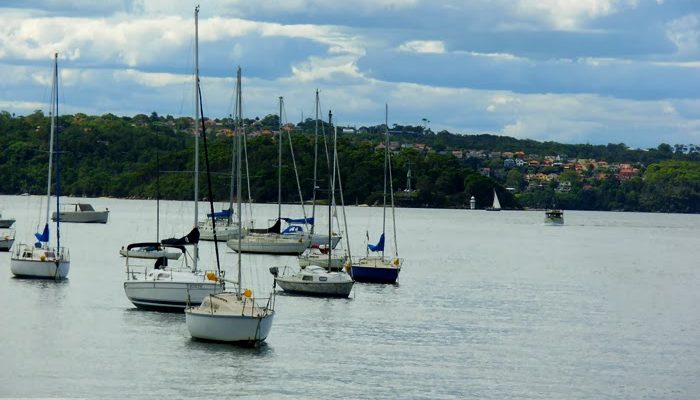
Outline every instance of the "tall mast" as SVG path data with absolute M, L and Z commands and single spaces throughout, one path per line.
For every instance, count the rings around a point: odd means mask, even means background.
M 311 226 L 310 231 L 311 235 L 315 234 L 314 233 L 315 228 L 315 202 L 316 198 L 317 176 L 317 167 L 318 145 L 318 134 L 319 112 L 319 92 L 317 88 L 316 92 L 315 103 L 315 118 L 314 141 L 314 153 L 313 176 L 312 203 L 312 218 L 314 222 Z
M 330 271 L 331 267 L 332 251 L 332 204 L 334 186 L 335 162 L 335 154 L 333 154 L 332 159 L 333 161 L 332 166 L 329 170 L 329 184 L 328 207 L 328 250 L 328 270 Z M 329 109 L 329 117 L 328 115 L 330 134 L 334 137 L 334 131 L 332 123 L 332 114 Z M 333 142 L 334 146 L 333 148 L 335 151 L 335 141 Z
M 230 186 L 229 207 L 229 211 L 227 220 L 227 224 L 230 226 L 232 222 L 233 202 L 235 187 L 235 175 L 234 177 L 236 163 L 235 146 L 236 141 L 235 138 L 235 133 L 237 129 L 236 123 L 234 121 L 234 138 L 232 141 L 232 150 L 231 171 Z M 238 105 L 237 102 L 234 106 L 234 118 L 237 117 L 237 111 L 235 110 Z M 240 66 L 238 69 L 238 74 L 240 74 Z
M 195 118 L 194 125 L 195 125 L 194 138 L 195 142 L 194 155 L 194 227 L 197 227 L 198 221 L 198 205 L 199 183 L 199 106 L 200 102 L 199 83 L 199 71 L 198 48 L 198 18 L 199 8 L 198 4 L 195 8 Z M 197 271 L 198 263 L 198 244 L 194 243 L 194 256 L 193 265 L 194 271 Z
M 55 184 L 56 202 L 56 232 L 57 248 L 58 254 L 61 254 L 60 249 L 60 175 L 59 152 L 59 129 L 56 121 L 55 126 L 56 141 L 55 145 L 56 149 L 56 180 Z M 59 96 L 58 94 L 59 86 L 57 66 L 57 53 L 55 53 L 54 73 L 55 87 L 55 101 L 54 99 L 55 109 L 54 118 L 57 121 L 59 111 L 58 108 L 58 100 Z M 56 265 L 58 271 L 58 261 Z
M 156 230 L 156 242 L 160 241 L 159 236 L 160 238 L 159 231 L 159 207 L 160 193 L 159 168 L 160 170 L 159 161 L 159 135 L 156 130 L 157 145 L 156 148 L 157 175 L 156 176 L 156 206 L 157 216 L 156 221 L 157 219 Z
M 278 123 L 279 127 L 278 144 L 278 221 L 281 220 L 281 197 L 282 199 L 281 190 L 281 174 L 282 140 L 283 137 L 282 132 L 282 116 L 283 102 L 283 98 L 281 95 L 279 98 L 279 119 Z
M 49 154 L 47 189 L 46 225 L 48 225 L 50 220 L 51 182 L 52 184 L 52 172 L 53 154 L 54 138 L 56 127 L 56 111 L 57 107 L 56 103 L 58 98 L 57 93 L 57 52 L 54 55 L 54 62 L 52 74 L 52 88 L 50 106 L 50 114 L 51 124 L 50 131 Z M 56 210 L 58 216 L 60 210 Z
M 383 200 L 383 216 L 382 235 L 385 235 L 386 215 L 386 204 L 387 186 L 387 182 L 389 147 L 389 142 L 388 119 L 388 104 L 385 104 L 385 148 L 384 171 L 384 177 Z M 384 257 L 384 250 L 382 247 L 382 260 Z
M 241 199 L 242 195 L 241 186 L 241 135 L 245 135 L 245 132 L 242 126 L 242 106 L 241 73 L 241 69 L 239 66 L 237 76 L 236 111 L 237 109 L 236 122 L 236 130 L 235 139 L 237 151 L 236 162 L 236 189 L 237 207 L 238 233 L 238 249 L 241 249 L 242 224 L 241 209 Z M 241 286 L 242 252 L 239 250 L 237 254 L 238 259 L 237 296 L 241 298 Z

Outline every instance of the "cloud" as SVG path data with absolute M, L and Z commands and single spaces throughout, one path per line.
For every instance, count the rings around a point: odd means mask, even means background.
M 445 44 L 441 41 L 433 40 L 426 41 L 418 40 L 408 41 L 400 45 L 398 48 L 399 51 L 411 52 L 420 53 L 429 53 L 442 54 L 446 52 Z

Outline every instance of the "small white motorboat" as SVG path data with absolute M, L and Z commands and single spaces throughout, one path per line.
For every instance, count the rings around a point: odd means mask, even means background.
M 59 212 L 60 220 L 61 222 L 82 223 L 107 223 L 109 212 L 108 208 L 103 211 L 96 211 L 90 204 L 84 203 L 68 203 L 63 206 Z M 57 213 L 53 211 L 52 216 L 52 221 L 56 221 Z

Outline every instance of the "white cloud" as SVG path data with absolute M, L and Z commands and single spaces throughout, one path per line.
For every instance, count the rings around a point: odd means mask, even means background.
M 675 20 L 668 24 L 666 34 L 669 40 L 674 43 L 677 48 L 677 53 L 682 56 L 692 56 L 696 57 L 700 55 L 700 14 L 691 14 Z
M 638 0 L 516 0 L 514 7 L 516 14 L 527 19 L 538 20 L 546 23 L 552 28 L 560 30 L 577 30 L 583 28 L 589 21 L 614 14 L 625 8 L 635 8 L 638 4 Z
M 415 40 L 405 42 L 398 47 L 398 51 L 402 51 L 420 53 L 430 53 L 441 54 L 446 52 L 445 44 L 441 41 L 435 40 Z

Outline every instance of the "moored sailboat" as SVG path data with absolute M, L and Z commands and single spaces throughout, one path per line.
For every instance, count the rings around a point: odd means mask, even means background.
M 242 254 L 238 251 L 238 278 L 236 284 L 236 291 L 208 295 L 199 306 L 192 306 L 185 309 L 186 324 L 191 336 L 196 339 L 256 346 L 265 340 L 269 334 L 275 313 L 274 308 L 274 293 L 264 301 L 253 298 L 251 290 L 242 291 Z M 237 167 L 237 213 L 238 225 L 241 226 L 241 212 L 240 135 L 236 135 L 238 147 Z M 241 108 L 241 76 L 239 67 L 237 75 L 237 127 L 241 128 L 242 120 L 240 112 Z M 216 236 L 216 221 L 212 220 L 213 231 Z M 209 198 L 211 199 L 211 184 L 209 179 Z M 217 260 L 218 264 L 218 246 L 215 246 Z M 242 241 L 240 234 L 235 240 Z
M 187 305 L 196 305 L 201 303 L 207 295 L 221 292 L 225 289 L 223 272 L 217 266 L 217 270 L 202 270 L 198 268 L 198 253 L 199 231 L 197 227 L 198 220 L 199 174 L 199 142 L 200 128 L 203 135 L 206 135 L 204 122 L 202 114 L 198 58 L 198 17 L 199 7 L 195 11 L 195 101 L 196 109 L 195 113 L 194 186 L 194 227 L 189 234 L 179 239 L 161 241 L 162 244 L 178 246 L 193 245 L 192 263 L 190 267 L 185 256 L 183 263 L 175 267 L 167 265 L 167 259 L 159 258 L 153 266 L 144 265 L 136 266 L 129 265 L 132 258 L 127 257 L 127 278 L 124 282 L 125 293 L 131 302 L 139 308 L 167 311 L 183 311 Z
M 58 54 L 55 52 L 54 56 L 51 107 L 51 124 L 49 150 L 46 208 L 46 221 L 42 232 L 34 234 L 38 241 L 32 245 L 20 243 L 12 254 L 10 264 L 12 273 L 18 277 L 54 279 L 62 279 L 67 277 L 70 269 L 70 259 L 68 247 L 61 247 L 60 226 L 60 218 L 56 218 L 56 247 L 49 246 L 50 234 L 49 224 L 50 220 L 52 169 L 53 154 L 56 153 L 56 178 L 55 183 L 56 193 L 56 209 L 60 209 L 60 192 L 59 131 L 57 123 L 58 109 Z M 55 140 L 55 153 L 54 150 L 54 138 Z
M 356 282 L 377 283 L 395 283 L 399 276 L 403 261 L 398 255 L 393 189 L 393 185 L 391 171 L 391 154 L 389 150 L 388 109 L 388 104 L 385 108 L 385 141 L 384 180 L 382 222 L 382 232 L 376 245 L 368 244 L 366 256 L 352 262 L 350 269 L 352 277 Z M 390 204 L 392 216 L 393 237 L 394 249 L 394 257 L 389 257 L 385 253 L 386 214 L 387 204 L 387 183 L 389 184 Z M 374 253 L 372 255 L 368 254 L 370 250 Z

